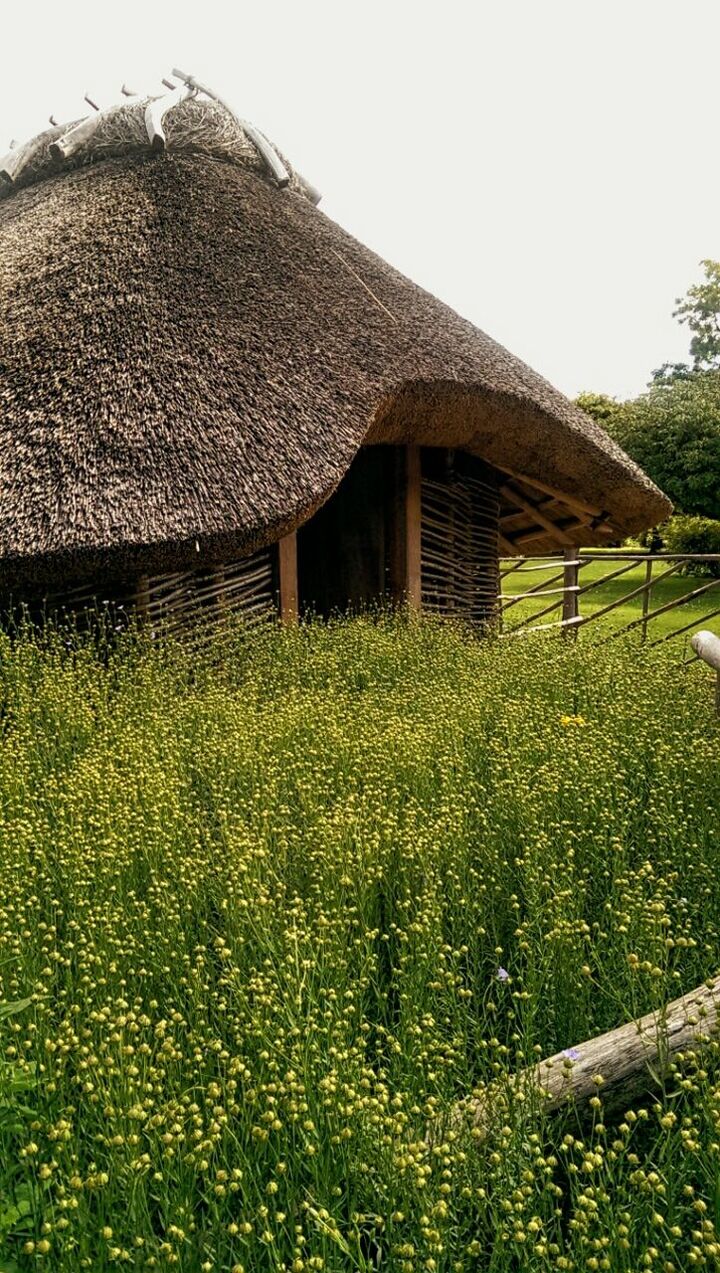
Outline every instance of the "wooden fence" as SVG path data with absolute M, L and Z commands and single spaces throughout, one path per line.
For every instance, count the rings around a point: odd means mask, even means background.
M 609 637 L 636 630 L 641 640 L 655 645 L 690 635 L 720 615 L 720 554 L 698 555 L 569 549 L 563 555 L 501 559 L 499 604 L 501 609 L 503 635 L 557 628 L 574 633 L 589 624 L 603 623 Z M 692 569 L 714 570 L 716 574 L 692 577 Z M 675 579 L 671 589 L 658 587 L 671 577 Z M 702 597 L 715 604 L 707 611 Z M 526 584 L 527 575 L 532 575 L 537 581 Z

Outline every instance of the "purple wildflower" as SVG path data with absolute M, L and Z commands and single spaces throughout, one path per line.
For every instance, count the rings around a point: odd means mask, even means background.
M 500 966 L 497 971 L 496 975 L 498 980 L 504 982 L 508 980 L 510 976 L 508 972 L 504 967 Z
M 562 1051 L 562 1055 L 568 1059 L 572 1061 L 578 1061 L 581 1056 L 580 1052 L 576 1048 L 572 1047 Z

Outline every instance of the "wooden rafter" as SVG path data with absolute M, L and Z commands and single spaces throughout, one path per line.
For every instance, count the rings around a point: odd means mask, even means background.
M 592 518 L 606 518 L 606 511 L 597 506 L 589 504 L 552 486 L 537 479 L 529 477 L 511 468 L 504 464 L 501 471 L 518 481 L 555 499 L 564 505 L 580 514 L 584 514 Z
M 500 487 L 500 494 L 510 502 L 516 504 L 520 508 L 557 543 L 564 547 L 571 546 L 573 542 L 570 536 L 555 523 L 548 518 L 542 510 L 541 506 L 533 503 L 527 499 L 511 485 L 507 483 Z
M 593 535 L 600 535 L 617 536 L 617 530 L 607 524 L 597 524 L 589 518 L 577 518 L 570 521 L 564 521 L 560 528 L 564 533 L 573 535 L 573 539 L 563 544 L 563 546 L 571 546 L 577 533 L 586 529 L 592 530 Z M 510 537 L 516 549 L 522 548 L 539 540 L 543 540 L 549 537 L 545 530 L 536 527 L 525 532 L 518 533 Z
M 503 512 L 500 517 L 500 524 L 504 525 L 527 516 L 524 510 L 515 507 L 511 508 L 506 503 L 505 507 L 507 511 Z M 553 498 L 548 498 L 538 503 L 537 507 L 544 513 L 550 512 L 551 510 L 556 509 L 563 511 L 563 507 L 557 499 Z

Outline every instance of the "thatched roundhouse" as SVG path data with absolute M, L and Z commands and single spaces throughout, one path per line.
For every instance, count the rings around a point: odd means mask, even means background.
M 0 165 L 0 483 L 0 594 L 39 603 L 46 597 L 131 599 L 147 614 L 180 618 L 201 605 L 253 609 L 277 603 L 288 616 L 306 605 L 323 612 L 388 596 L 482 620 L 496 606 L 498 553 L 539 553 L 574 544 L 603 544 L 657 522 L 669 511 L 666 499 L 598 426 L 519 360 L 370 252 L 319 211 L 307 185 L 280 156 L 281 183 L 246 129 L 222 105 L 196 94 L 173 104 L 161 123 L 167 144 L 150 146 L 147 101 L 131 101 L 78 128 L 52 128 Z

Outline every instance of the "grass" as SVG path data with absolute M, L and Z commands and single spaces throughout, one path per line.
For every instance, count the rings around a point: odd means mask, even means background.
M 452 1130 L 427 1139 L 462 1096 L 496 1082 L 536 1057 L 582 1041 L 693 987 L 720 966 L 719 766 L 710 676 L 702 665 L 681 671 L 667 652 L 546 638 L 484 644 L 441 624 L 379 619 L 236 636 L 221 658 L 123 639 L 115 651 L 57 638 L 0 641 L 0 1263 L 2 1270 L 165 1269 L 194 1273 L 381 1270 L 421 1273 L 718 1268 L 720 1257 L 720 1051 L 714 1042 L 626 1112 L 593 1108 L 552 1115 L 512 1098 L 487 1139 Z
M 593 583 L 598 585 L 579 597 L 580 615 L 592 615 L 605 606 L 618 601 L 646 582 L 646 564 L 639 564 L 609 583 L 601 583 L 602 579 L 623 565 L 622 561 L 601 558 L 584 566 L 580 572 L 580 587 Z M 648 642 L 663 640 L 694 620 L 696 626 L 677 638 L 673 645 L 677 652 L 690 654 L 689 642 L 693 632 L 702 626 L 720 635 L 720 614 L 703 623 L 704 617 L 720 606 L 720 581 L 704 594 L 650 621 L 648 628 Z M 685 597 L 694 590 L 710 582 L 710 578 L 677 574 L 661 580 L 653 586 L 649 609 L 653 610 Z M 524 593 L 527 589 L 548 580 L 563 567 L 556 562 L 548 564 L 547 570 L 516 570 L 504 583 L 503 590 L 507 595 Z M 641 617 L 643 599 L 640 595 L 622 604 L 598 621 L 606 632 L 616 631 Z M 534 615 L 550 603 L 553 598 L 539 598 L 520 602 L 507 610 L 507 626 L 531 622 Z M 559 610 L 537 621 L 543 623 L 552 622 L 561 616 Z M 661 562 L 654 564 L 654 576 L 658 577 L 667 567 Z M 561 580 L 550 586 L 560 587 Z M 534 567 L 541 563 L 531 562 Z

